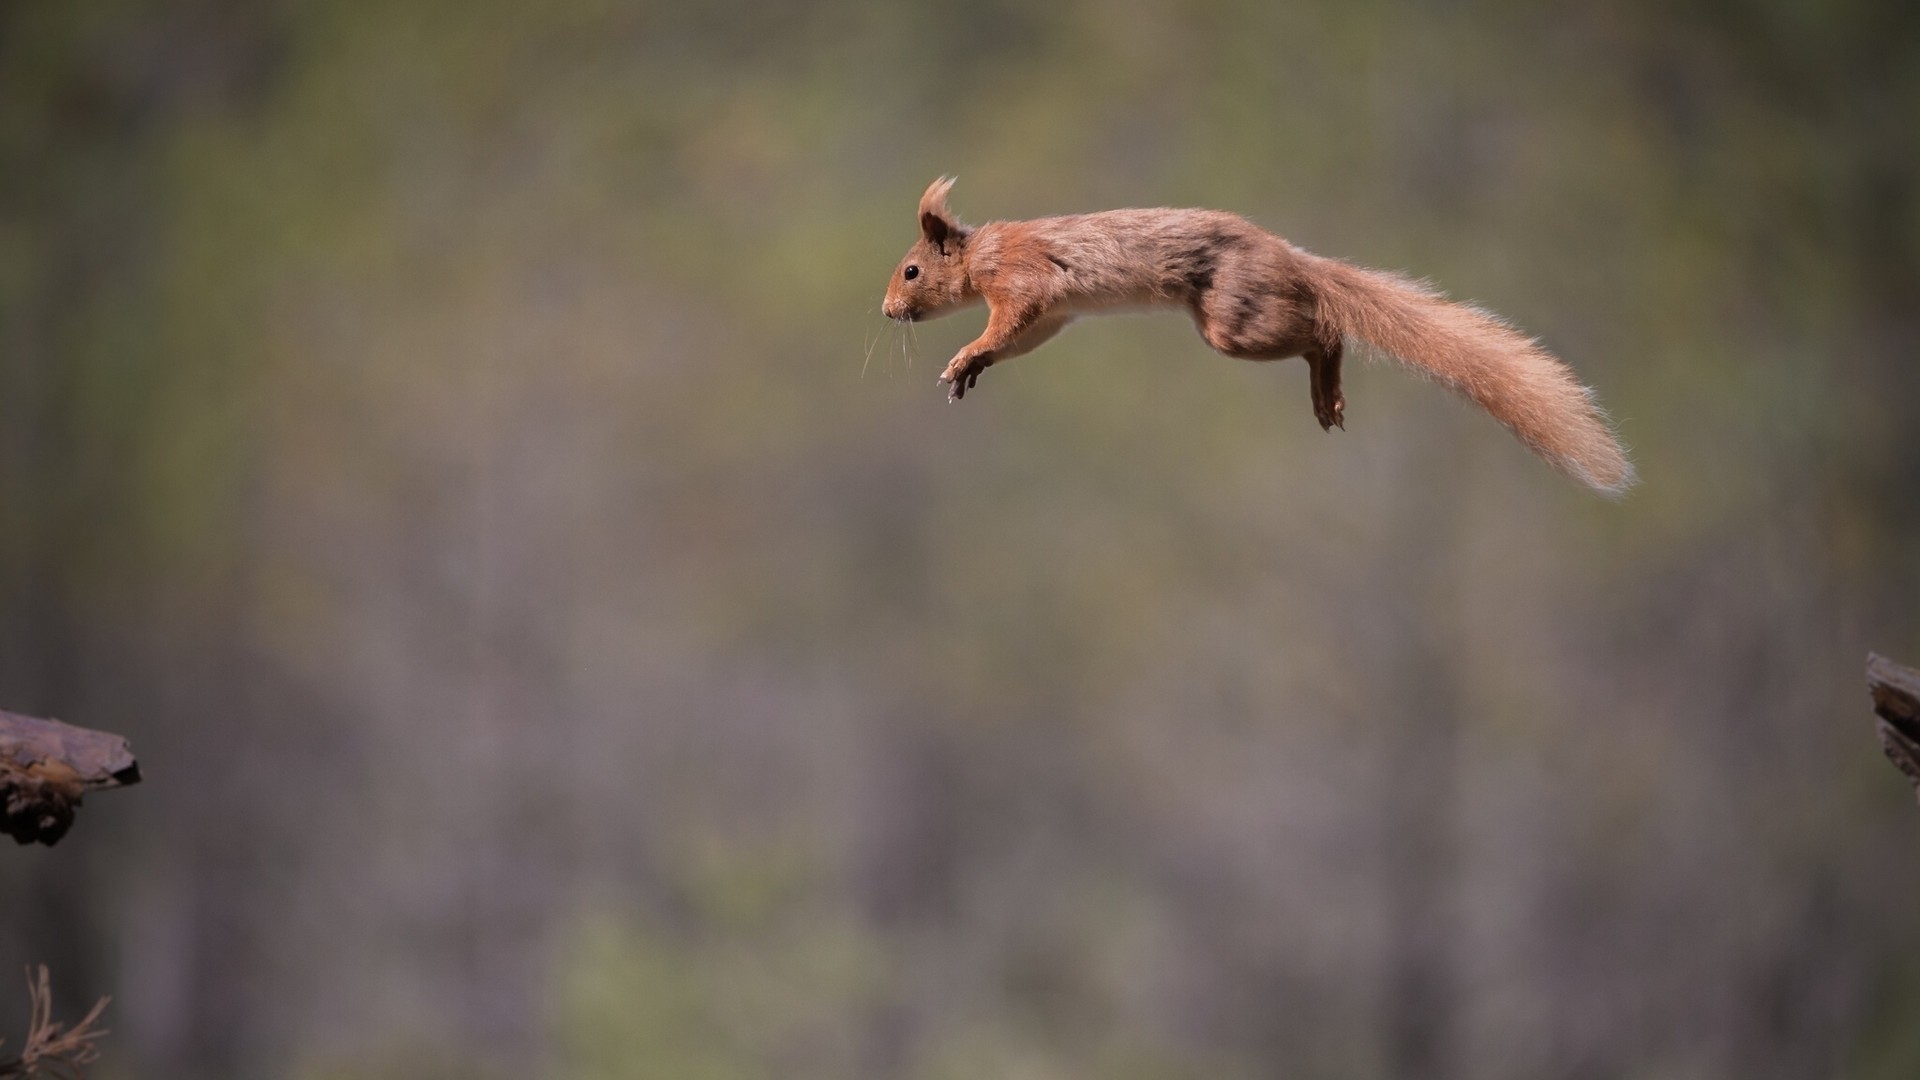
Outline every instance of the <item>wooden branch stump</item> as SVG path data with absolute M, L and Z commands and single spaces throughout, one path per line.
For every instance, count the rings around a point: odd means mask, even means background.
M 51 846 L 64 836 L 85 793 L 139 782 L 139 767 L 124 737 L 77 727 L 60 722 L 0 711 L 0 830 L 22 844 L 37 842 Z
M 1915 786 L 1916 796 L 1920 798 L 1920 671 L 1897 663 L 1877 654 L 1869 653 L 1867 668 L 1868 684 L 1878 718 L 1878 733 L 1884 752 Z

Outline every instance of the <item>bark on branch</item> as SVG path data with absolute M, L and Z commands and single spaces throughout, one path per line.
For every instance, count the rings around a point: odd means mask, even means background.
M 134 784 L 140 779 L 137 763 L 124 737 L 0 710 L 0 830 L 22 844 L 38 842 L 51 846 L 64 836 L 86 792 Z
M 1920 671 L 1894 662 L 1882 656 L 1870 652 L 1867 667 L 1868 684 L 1878 718 L 1878 732 L 1884 752 L 1916 787 L 1916 795 L 1920 798 Z

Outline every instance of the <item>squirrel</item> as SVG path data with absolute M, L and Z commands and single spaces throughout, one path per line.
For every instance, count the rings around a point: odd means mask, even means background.
M 1131 209 L 966 226 L 947 208 L 952 177 L 941 177 L 927 188 L 918 205 L 920 235 L 894 272 L 881 310 L 901 323 L 937 317 L 984 300 L 990 313 L 985 331 L 956 354 L 940 377 L 952 401 L 961 400 L 990 365 L 1032 352 L 1082 314 L 1165 306 L 1187 308 L 1208 346 L 1230 357 L 1253 360 L 1306 359 L 1313 413 L 1324 430 L 1345 426 L 1340 364 L 1348 341 L 1364 342 L 1410 365 L 1478 404 L 1551 465 L 1603 493 L 1618 496 L 1635 481 L 1634 469 L 1593 397 L 1568 366 L 1494 314 L 1446 298 L 1421 282 L 1310 253 L 1230 212 L 1199 209 Z

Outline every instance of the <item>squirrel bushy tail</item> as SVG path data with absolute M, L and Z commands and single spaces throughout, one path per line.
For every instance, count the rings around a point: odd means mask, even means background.
M 1563 472 L 1606 494 L 1618 496 L 1634 483 L 1635 473 L 1605 416 L 1570 368 L 1529 338 L 1491 314 L 1471 306 L 1450 301 L 1431 288 L 1398 275 L 1316 256 L 1311 258 L 1318 317 L 1342 337 L 1360 340 L 1392 355 L 1472 400 L 1511 430 L 1527 446 Z

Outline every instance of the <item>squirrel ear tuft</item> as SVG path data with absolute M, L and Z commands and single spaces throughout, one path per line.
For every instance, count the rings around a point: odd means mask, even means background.
M 919 211 L 923 216 L 932 213 L 942 217 L 951 218 L 947 205 L 947 196 L 955 182 L 956 178 L 952 176 L 942 176 L 929 185 L 919 202 Z
M 956 180 L 953 176 L 943 176 L 935 181 L 927 188 L 920 201 L 919 208 L 919 218 L 922 231 L 926 239 L 944 251 L 946 241 L 950 238 L 958 240 L 964 239 L 967 231 L 954 216 L 947 206 L 947 195 Z

